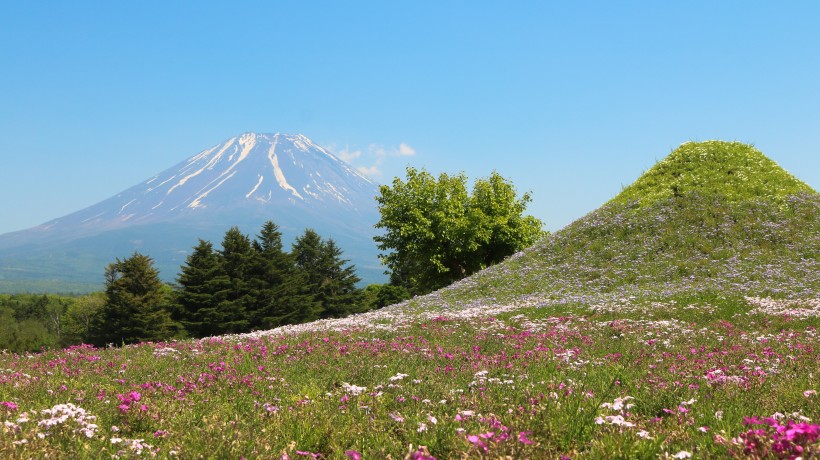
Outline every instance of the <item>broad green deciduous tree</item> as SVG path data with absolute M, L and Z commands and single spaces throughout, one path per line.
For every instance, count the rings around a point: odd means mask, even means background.
M 406 180 L 394 179 L 392 186 L 382 185 L 377 199 L 382 218 L 375 227 L 385 230 L 383 234 L 374 238 L 383 253 L 381 259 L 391 272 L 391 283 L 406 287 L 412 294 L 421 294 L 440 288 L 498 262 L 510 255 L 532 244 L 543 234 L 541 221 L 531 216 L 523 215 L 531 198 L 528 192 L 518 199 L 512 183 L 495 172 L 487 179 L 477 179 L 471 194 L 468 190 L 466 175 L 441 174 L 437 179 L 426 171 L 408 167 Z

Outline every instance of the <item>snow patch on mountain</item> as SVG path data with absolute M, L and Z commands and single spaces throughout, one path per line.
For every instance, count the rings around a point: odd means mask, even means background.
M 260 175 L 259 174 L 259 179 L 257 183 L 254 187 L 249 193 L 245 195 L 245 198 L 250 198 L 259 187 L 262 183 L 264 179 L 264 176 Z

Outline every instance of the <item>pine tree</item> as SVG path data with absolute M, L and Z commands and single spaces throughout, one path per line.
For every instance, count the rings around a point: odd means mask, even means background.
M 123 260 L 118 259 L 106 268 L 105 277 L 106 281 L 105 302 L 94 322 L 91 332 L 92 340 L 96 345 L 130 343 L 165 340 L 179 335 L 182 327 L 172 320 L 168 307 L 168 300 L 165 287 L 161 281 L 150 257 L 135 252 L 132 256 Z
M 345 265 L 350 261 L 342 258 L 342 250 L 338 247 L 333 239 L 328 239 L 322 246 L 322 263 L 323 277 L 320 289 L 324 308 L 321 318 L 336 318 L 343 317 L 365 308 L 361 305 L 362 297 L 362 291 L 355 285 L 361 280 L 356 274 L 354 265 Z
M 253 245 L 255 254 L 249 278 L 254 305 L 253 309 L 252 328 L 269 328 L 291 323 L 302 322 L 304 318 L 314 317 L 319 305 L 307 289 L 304 274 L 296 269 L 294 258 L 291 254 L 284 252 L 279 227 L 269 220 L 264 225 Z
M 177 278 L 178 287 L 175 297 L 179 312 L 180 321 L 191 336 L 199 338 L 219 334 L 226 331 L 225 324 L 232 324 L 234 319 L 226 316 L 233 312 L 227 302 L 228 295 L 231 288 L 230 280 L 223 269 L 211 242 L 200 239 L 198 245 L 193 248 L 193 252 L 188 257 Z
M 318 234 L 311 229 L 306 229 L 304 234 L 294 243 L 292 252 L 295 258 L 297 267 L 306 275 L 306 283 L 321 305 L 320 318 L 341 317 L 358 310 L 357 306 L 361 298 L 361 291 L 355 286 L 360 280 L 355 273 L 354 265 L 344 266 L 348 261 L 341 258 L 342 251 L 331 238 L 325 243 Z
M 226 299 L 220 303 L 220 314 L 222 321 L 219 327 L 220 333 L 235 333 L 246 332 L 250 330 L 250 317 L 254 314 L 247 309 L 253 304 L 249 286 L 246 278 L 250 270 L 253 256 L 253 249 L 249 237 L 241 233 L 238 227 L 233 226 L 225 233 L 222 244 L 222 248 L 218 253 L 221 267 L 229 281 L 229 288 Z

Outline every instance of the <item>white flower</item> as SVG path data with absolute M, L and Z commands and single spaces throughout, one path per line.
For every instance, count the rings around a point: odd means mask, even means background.
M 608 416 L 606 417 L 607 421 L 611 424 L 620 426 L 631 427 L 635 426 L 634 423 L 629 422 L 624 419 L 623 416 L 619 415 L 614 415 L 616 416 Z
M 671 457 L 677 459 L 682 459 L 691 458 L 692 456 L 693 455 L 689 452 L 685 451 L 681 451 L 676 454 L 675 454 Z
M 366 387 L 349 384 L 347 382 L 343 382 L 342 387 L 345 391 L 347 393 L 351 395 L 355 396 L 359 395 L 364 392 L 368 390 Z

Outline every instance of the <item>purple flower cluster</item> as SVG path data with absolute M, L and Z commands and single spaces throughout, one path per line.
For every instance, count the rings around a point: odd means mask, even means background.
M 754 427 L 739 435 L 735 442 L 744 446 L 743 455 L 755 458 L 767 458 L 772 457 L 782 459 L 810 458 L 816 454 L 820 454 L 820 425 L 806 422 L 796 422 L 790 419 L 783 424 L 771 417 L 761 418 L 751 417 L 744 419 L 744 425 Z

